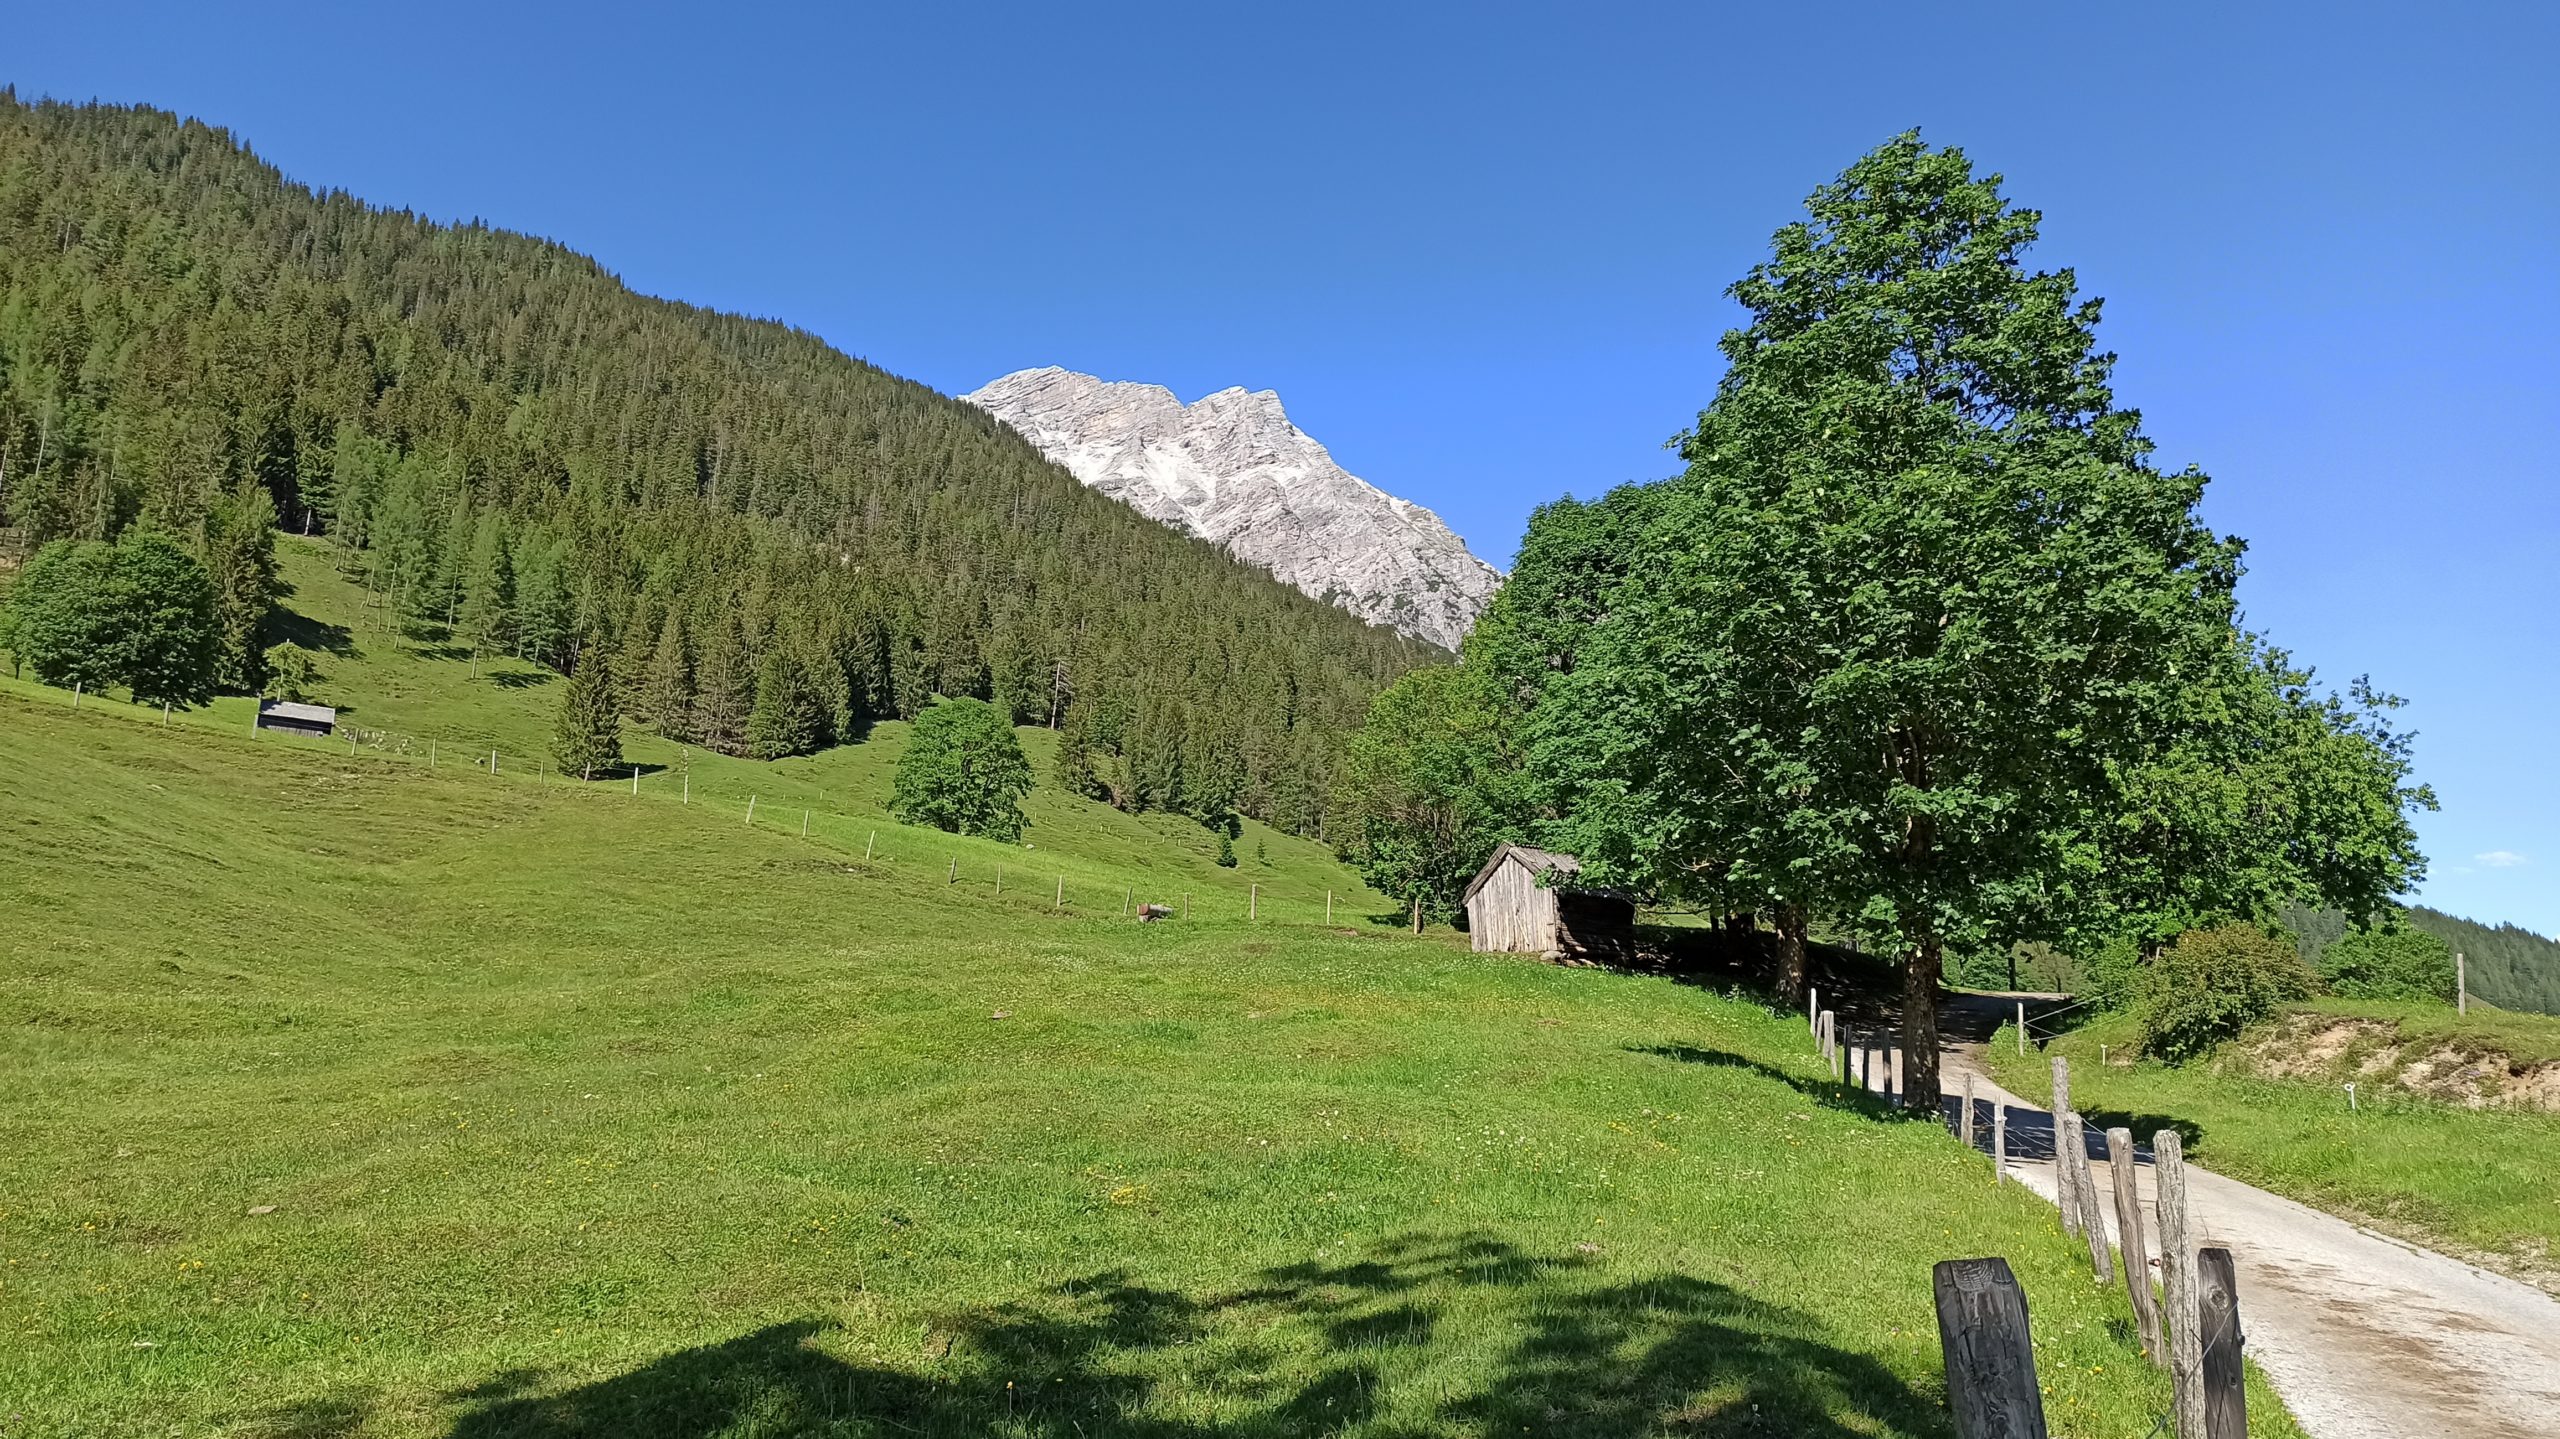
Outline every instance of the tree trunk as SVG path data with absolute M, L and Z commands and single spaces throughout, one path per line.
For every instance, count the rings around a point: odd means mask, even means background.
M 1778 965 L 1777 987 L 1779 1003 L 1791 1010 L 1804 1004 L 1806 996 L 1806 915 L 1800 907 L 1785 904 L 1774 911 Z
M 1941 1106 L 1938 1023 L 1935 1007 L 1942 967 L 1942 953 L 1935 932 L 1924 924 L 1914 930 L 1906 926 L 1906 933 L 1913 935 L 1904 966 L 1903 1020 L 1904 1076 L 1903 1106 L 1907 1109 L 1934 1112 Z

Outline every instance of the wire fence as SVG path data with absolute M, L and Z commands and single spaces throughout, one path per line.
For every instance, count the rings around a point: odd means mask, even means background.
M 626 763 L 606 775 L 563 775 L 541 751 L 509 751 L 503 743 L 445 739 L 343 722 L 325 736 L 260 726 L 257 703 L 233 697 L 196 711 L 148 707 L 19 680 L 0 679 L 0 689 L 139 724 L 237 733 L 260 745 L 456 775 L 475 774 L 511 787 L 673 808 L 799 841 L 843 859 L 848 868 L 891 871 L 1019 908 L 1026 915 L 1406 929 L 1407 916 L 1392 900 L 1358 887 L 1327 888 L 1281 872 L 1256 878 L 1257 861 L 1240 858 L 1232 879 L 1208 876 L 1186 866 L 1115 866 L 1106 861 L 911 825 L 856 801 L 846 790 L 787 775 L 696 774 L 684 750 L 675 764 Z

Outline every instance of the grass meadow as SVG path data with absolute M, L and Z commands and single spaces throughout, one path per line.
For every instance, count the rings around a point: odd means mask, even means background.
M 0 994 L 0 1386 L 16 1435 L 1943 1434 L 1927 1266 L 1943 1256 L 2006 1254 L 2032 1296 L 2057 1433 L 2146 1435 L 2166 1393 L 2125 1336 L 2122 1296 L 2092 1287 L 2041 1207 L 1927 1124 L 1900 1122 L 1822 1085 L 1798 1020 L 1677 982 L 1471 955 L 1452 937 L 1232 918 L 1153 926 L 1024 907 L 701 810 L 286 746 L 0 695 L 7 964 Z
M 1944 1135 L 1825 1084 L 1799 1018 L 1692 984 L 1474 954 L 1446 930 L 1414 937 L 1318 845 L 1249 825 L 1237 871 L 1216 868 L 1205 831 L 1039 792 L 1027 849 L 904 829 L 882 815 L 899 726 L 860 746 L 769 766 L 694 755 L 691 804 L 656 770 L 639 793 L 454 761 L 447 746 L 539 750 L 550 694 L 359 627 L 313 553 L 296 546 L 297 612 L 346 629 L 322 689 L 379 739 L 347 746 L 249 735 L 245 701 L 171 718 L 13 682 L 0 689 L 0 1436 L 836 1437 L 848 1436 L 1946 1435 L 1929 1272 L 1939 1258 L 2006 1255 L 2030 1295 L 2055 1434 L 2144 1439 L 2167 1408 L 2166 1381 L 2137 1353 L 2122 1292 L 2095 1286 L 2045 1207 Z M 1118 917 L 1127 893 L 1193 897 L 1189 919 L 1151 926 Z M 2261 1387 L 2253 1433 L 2298 1433 Z

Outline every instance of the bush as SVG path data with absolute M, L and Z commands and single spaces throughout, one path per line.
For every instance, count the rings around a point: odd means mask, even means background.
M 2387 926 L 2350 930 L 2321 952 L 2321 969 L 2331 991 L 2341 996 L 2362 999 L 2421 1000 L 2451 1003 L 2455 997 L 2456 971 L 2450 948 L 2443 939 L 2395 920 Z
M 1033 787 L 1032 771 L 1007 716 L 981 699 L 959 698 L 938 701 L 916 718 L 895 772 L 891 808 L 901 819 L 949 831 L 1005 841 L 1017 840 L 1027 823 L 1018 803 Z
M 2146 1055 L 2179 1064 L 2202 1055 L 2274 1013 L 2281 1005 L 2310 997 L 2319 983 L 2291 943 L 2252 926 L 2236 924 L 2185 933 L 2139 976 L 2135 1009 Z

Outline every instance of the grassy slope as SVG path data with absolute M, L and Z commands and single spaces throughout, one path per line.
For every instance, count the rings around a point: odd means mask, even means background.
M 2190 1155 L 2220 1172 L 2411 1238 L 2476 1257 L 2560 1291 L 2560 1164 L 2560 1115 L 2456 1108 L 2365 1081 L 2352 1113 L 2338 1081 L 2264 1077 L 2234 1059 L 2177 1068 L 2125 1061 L 2138 1037 L 2129 1019 L 2110 1016 L 2020 1058 L 2008 1029 L 1988 1048 L 1996 1078 L 2020 1094 L 2049 1099 L 2051 1053 L 2071 1057 L 2074 1099 L 2090 1115 L 2145 1132 L 2172 1125 L 2183 1130 Z M 2557 1023 L 2540 1016 L 2477 1012 L 2459 1021 L 2444 1007 L 2322 1000 L 2319 1011 L 2398 1022 L 2411 1041 L 2430 1041 L 2457 1032 L 2465 1042 L 2489 1041 L 2520 1059 L 2548 1057 Z M 2108 1046 L 2111 1063 L 2100 1065 L 2100 1045 Z
M 638 802 L 679 804 L 742 822 L 752 796 L 758 823 L 798 834 L 805 810 L 812 836 L 859 856 L 877 838 L 876 857 L 946 876 L 956 858 L 962 885 L 991 893 L 1002 863 L 1008 898 L 1031 910 L 1053 905 L 1063 876 L 1067 906 L 1117 913 L 1125 896 L 1179 904 L 1188 893 L 1197 913 L 1245 913 L 1258 901 L 1263 918 L 1322 919 L 1329 890 L 1341 921 L 1384 919 L 1395 908 L 1320 844 L 1245 820 L 1232 870 L 1215 865 L 1216 836 L 1195 822 L 1169 815 L 1132 816 L 1067 797 L 1043 784 L 1024 806 L 1032 822 L 1022 846 L 995 844 L 898 824 L 885 808 L 907 726 L 891 721 L 876 727 L 867 742 L 769 764 L 678 747 L 634 725 L 626 728 L 625 755 L 644 768 Z M 499 750 L 499 774 L 530 778 L 545 769 L 560 680 L 538 666 L 502 658 L 476 667 L 466 654 L 407 637 L 388 625 L 366 591 L 335 573 L 327 545 L 288 537 L 281 548 L 291 631 L 308 648 L 326 646 L 316 698 L 338 706 L 368 755 L 484 775 L 490 750 Z M 251 701 L 228 697 L 170 724 L 247 735 Z M 1050 772 L 1055 738 L 1043 729 L 1019 731 L 1039 776 Z M 62 692 L 0 676 L 0 692 L 54 705 L 68 700 Z M 259 744 L 346 754 L 347 743 L 298 740 L 270 732 Z M 621 783 L 590 786 L 597 802 L 634 797 Z M 134 713 L 118 701 L 90 698 L 81 704 Z
M 2092 1291 L 2042 1209 L 1927 1126 L 1892 1122 L 1822 1094 L 1797 1023 L 1683 985 L 1469 955 L 1449 939 L 1218 919 L 1162 928 L 1045 914 L 705 811 L 325 752 L 0 695 L 0 915 L 12 953 L 0 989 L 0 1383 L 20 1434 L 1199 1433 L 1942 1433 L 1926 1267 L 1947 1255 L 2005 1253 L 2032 1295 L 2059 1434 L 2141 1436 L 2164 1404 L 2161 1383 L 2120 1338 L 2121 1296 Z M 2261 1394 L 2263 1433 L 2293 1432 Z

